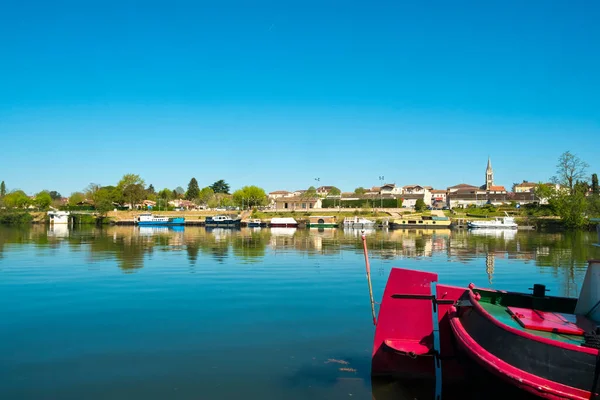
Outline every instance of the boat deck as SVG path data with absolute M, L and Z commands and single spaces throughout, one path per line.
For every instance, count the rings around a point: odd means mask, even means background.
M 518 323 L 509 313 L 506 306 L 494 304 L 482 301 L 479 304 L 491 315 L 500 322 L 512 328 L 520 330 L 541 337 L 559 341 L 576 345 L 580 345 L 584 343 L 584 336 L 566 334 L 535 330 L 525 328 Z

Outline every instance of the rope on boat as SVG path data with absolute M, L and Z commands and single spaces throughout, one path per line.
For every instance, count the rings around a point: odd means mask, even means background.
M 599 328 L 587 333 L 584 333 L 584 342 L 582 346 L 591 348 L 600 349 L 600 335 Z

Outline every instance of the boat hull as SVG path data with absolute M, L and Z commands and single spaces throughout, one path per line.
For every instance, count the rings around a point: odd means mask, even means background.
M 486 224 L 482 224 L 474 222 L 468 222 L 467 227 L 473 229 L 498 229 L 507 230 L 518 229 L 518 225 L 500 225 Z
M 444 224 L 405 224 L 392 222 L 391 224 L 390 222 L 390 228 L 395 229 L 449 229 L 451 225 L 450 223 Z
M 174 218 L 167 221 L 141 221 L 137 222 L 137 225 L 142 226 L 167 226 L 184 225 L 185 223 L 185 218 Z
M 335 223 L 325 223 L 321 224 L 315 223 L 310 223 L 306 225 L 311 228 L 333 228 L 337 227 L 337 224 Z
M 219 227 L 223 228 L 227 227 L 236 228 L 240 227 L 242 221 L 238 220 L 234 220 L 232 221 L 206 221 L 205 226 L 208 227 Z
M 597 393 L 598 383 L 593 379 L 599 367 L 597 350 L 563 343 L 558 341 L 534 336 L 507 326 L 498 321 L 482 308 L 469 290 L 467 299 L 472 305 L 465 307 L 458 307 L 450 312 L 450 321 L 453 333 L 459 347 L 467 356 L 493 374 L 519 388 L 544 398 L 555 399 L 589 399 L 595 382 Z
M 269 227 L 282 227 L 297 228 L 299 224 L 295 223 L 271 223 L 270 222 Z

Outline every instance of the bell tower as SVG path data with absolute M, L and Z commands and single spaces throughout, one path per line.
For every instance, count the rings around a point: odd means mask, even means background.
M 493 171 L 490 157 L 488 157 L 488 161 L 486 171 L 486 179 L 485 188 L 486 190 L 490 190 L 491 186 L 493 186 Z

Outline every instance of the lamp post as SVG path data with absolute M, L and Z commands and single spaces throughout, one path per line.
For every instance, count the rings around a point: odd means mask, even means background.
M 380 186 L 380 206 L 381 210 L 383 208 L 382 205 L 382 187 L 384 179 L 384 176 L 379 176 Z

